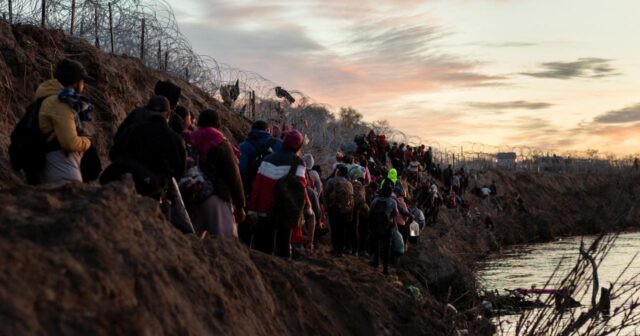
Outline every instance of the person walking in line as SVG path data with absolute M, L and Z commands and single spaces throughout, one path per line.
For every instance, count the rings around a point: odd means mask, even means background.
M 204 202 L 195 205 L 191 213 L 193 224 L 198 233 L 205 231 L 217 236 L 238 237 L 238 232 L 237 226 L 245 221 L 245 199 L 244 190 L 238 167 L 238 159 L 232 146 L 219 129 L 221 125 L 219 114 L 214 110 L 209 109 L 201 112 L 198 121 L 198 129 L 192 133 L 190 137 L 192 146 L 199 153 L 199 165 L 203 173 L 213 185 L 213 193 Z
M 117 130 L 114 136 L 114 142 L 109 154 L 109 156 L 112 162 L 117 160 L 117 158 L 121 155 L 122 149 L 119 145 L 124 143 L 122 138 L 126 138 L 128 135 L 128 131 L 135 125 L 146 121 L 149 117 L 154 115 L 154 112 L 149 110 L 145 105 L 137 108 L 130 112 L 120 125 Z M 176 107 L 181 94 L 181 88 L 175 84 L 169 81 L 157 81 L 154 90 L 154 95 L 166 98 L 169 103 L 168 119 L 167 124 L 171 119 L 172 112 Z M 182 125 L 182 120 L 178 122 Z
M 444 186 L 447 191 L 447 192 L 451 189 L 453 181 L 454 173 L 453 175 L 453 170 L 451 165 L 447 165 L 449 166 L 444 170 L 443 175 L 443 180 Z
M 352 184 L 348 181 L 348 170 L 347 166 L 343 164 L 339 164 L 336 168 L 336 175 L 327 181 L 325 188 L 325 198 L 327 202 L 333 249 L 334 256 L 342 256 L 345 248 L 345 244 L 346 230 L 353 217 L 354 203 L 354 193 Z
M 428 148 L 425 154 L 424 159 L 426 167 L 426 170 L 431 173 L 432 172 L 433 162 L 433 151 L 431 147 L 428 147 Z
M 398 208 L 396 199 L 392 196 L 392 186 L 389 184 L 382 186 L 379 192 L 370 205 L 370 223 L 372 235 L 371 237 L 372 241 L 373 259 L 370 264 L 377 269 L 382 258 L 383 266 L 383 274 L 388 274 L 388 269 L 390 256 L 391 238 L 392 229 L 395 227 L 394 220 L 398 213 Z
M 119 180 L 121 176 L 128 173 L 132 175 L 139 194 L 160 200 L 164 197 L 171 178 L 178 180 L 185 174 L 186 164 L 186 153 L 184 140 L 167 125 L 170 113 L 170 105 L 168 100 L 161 96 L 152 96 L 146 106 L 148 116 L 145 121 L 135 124 L 120 137 L 114 145 L 120 148 L 117 158 L 103 173 L 100 179 L 101 184 L 105 184 L 115 180 Z
M 303 156 L 303 158 L 307 170 L 308 176 L 312 181 L 314 189 L 318 195 L 322 195 L 324 186 L 321 178 L 319 172 L 313 169 L 315 165 L 315 160 L 312 154 L 308 153 Z
M 251 222 L 255 223 L 252 247 L 267 254 L 274 254 L 281 257 L 289 258 L 291 254 L 290 250 L 292 235 L 297 238 L 302 236 L 300 224 L 306 214 L 302 211 L 298 212 L 297 206 L 302 205 L 303 209 L 311 210 L 311 205 L 306 190 L 306 168 L 299 155 L 304 139 L 302 134 L 296 130 L 287 133 L 283 141 L 282 150 L 269 155 L 262 161 L 252 187 L 248 209 Z M 284 203 L 297 205 L 295 209 L 274 209 L 274 205 Z M 293 214 L 298 217 L 293 219 L 294 223 L 283 223 L 282 218 L 291 219 Z M 288 188 L 292 192 L 275 193 L 278 188 Z M 292 185 L 292 179 L 287 178 L 289 174 L 295 176 L 296 185 Z M 277 211 L 288 211 L 296 213 L 281 213 Z M 288 181 L 287 185 L 283 185 L 282 181 Z
M 86 122 L 86 114 L 93 109 L 86 98 L 82 96 L 85 85 L 84 80 L 87 76 L 86 70 L 79 62 L 65 58 L 56 65 L 55 79 L 47 80 L 39 86 L 36 92 L 36 98 L 44 98 L 41 104 L 38 121 L 41 132 L 45 135 L 49 135 L 46 147 L 45 166 L 40 178 L 42 183 L 61 181 L 61 180 L 82 182 L 81 161 L 84 154 L 91 147 L 91 140 L 83 126 L 83 118 Z
M 352 254 L 357 254 L 361 252 L 365 252 L 368 244 L 369 229 L 368 225 L 369 205 L 366 201 L 366 192 L 364 184 L 364 169 L 358 169 L 356 166 L 356 169 L 351 168 L 349 175 L 354 191 L 354 203 L 353 218 L 349 225 L 347 232 L 348 240 L 348 245 L 351 249 Z
M 253 182 L 258 172 L 260 165 L 266 156 L 272 153 L 279 152 L 282 148 L 282 140 L 274 138 L 269 131 L 269 124 L 263 121 L 257 121 L 252 124 L 251 129 L 247 136 L 247 139 L 239 145 L 240 154 L 240 171 L 247 196 L 250 194 Z

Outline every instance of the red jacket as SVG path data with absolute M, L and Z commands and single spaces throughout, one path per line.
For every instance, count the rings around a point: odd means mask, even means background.
M 281 151 L 269 155 L 263 160 L 258 170 L 258 172 L 253 184 L 248 208 L 249 212 L 257 213 L 260 216 L 266 216 L 270 209 L 274 200 L 274 190 L 277 181 L 288 173 L 291 167 L 292 158 L 295 154 L 291 152 Z M 296 174 L 299 178 L 302 184 L 306 187 L 306 168 L 302 160 L 296 156 L 295 161 L 297 164 Z M 307 207 L 311 206 L 310 201 L 306 195 L 305 202 Z

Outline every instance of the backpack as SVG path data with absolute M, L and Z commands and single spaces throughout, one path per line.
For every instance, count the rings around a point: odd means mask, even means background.
M 42 133 L 39 124 L 39 111 L 42 103 L 47 97 L 41 97 L 27 107 L 26 112 L 17 124 L 11 134 L 11 142 L 9 148 L 9 155 L 12 168 L 17 171 L 23 170 L 26 175 L 28 184 L 36 185 L 40 183 L 40 174 L 45 167 L 47 150 L 52 144 L 47 142 L 49 136 Z
M 306 190 L 296 174 L 296 171 L 298 166 L 295 155 L 293 155 L 291 167 L 288 173 L 277 181 L 274 188 L 274 200 L 271 207 L 269 215 L 277 224 L 280 228 L 287 229 L 292 229 L 300 227 L 302 223 L 304 209 L 306 196 Z
M 349 214 L 353 211 L 355 204 L 354 200 L 354 196 L 352 193 L 352 187 L 350 182 L 344 178 L 336 178 L 333 189 L 329 197 L 329 204 L 335 208 L 339 209 L 340 213 L 345 214 Z
M 250 141 L 251 145 L 256 149 L 255 155 L 249 160 L 247 167 L 247 176 L 248 178 L 245 184 L 245 190 L 247 195 L 250 193 L 252 186 L 254 180 L 257 175 L 260 166 L 265 157 L 274 152 L 273 151 L 272 148 L 276 142 L 276 139 L 272 137 L 264 144 L 260 146 L 256 141 Z
M 387 233 L 393 225 L 394 223 L 392 214 L 393 210 L 392 208 L 393 202 L 387 199 L 379 199 L 372 207 L 370 210 L 370 230 L 375 234 L 379 235 L 383 235 Z
M 399 257 L 403 255 L 405 251 L 404 240 L 402 235 L 397 228 L 392 229 L 391 248 L 391 252 L 394 257 Z
M 360 181 L 355 181 L 351 184 L 353 185 L 354 195 L 354 207 L 359 208 L 361 208 L 366 205 L 366 194 L 364 186 Z
M 188 205 L 198 204 L 207 200 L 210 196 L 214 194 L 214 186 L 210 178 L 206 175 L 204 173 L 200 167 L 200 156 L 197 150 L 192 145 L 187 144 L 186 149 L 188 161 L 192 166 L 187 169 L 183 177 L 178 182 L 179 191 L 184 201 Z

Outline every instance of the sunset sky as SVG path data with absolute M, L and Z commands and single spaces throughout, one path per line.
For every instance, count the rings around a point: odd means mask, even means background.
M 402 0 L 384 1 L 358 0 L 243 1 L 189 0 L 172 3 L 181 29 L 197 52 L 242 69 L 255 71 L 283 87 L 297 89 L 337 110 L 340 106 L 352 106 L 364 114 L 366 120 L 388 119 L 394 127 L 425 140 L 454 144 L 473 142 L 495 145 L 522 145 L 559 150 L 595 148 L 620 154 L 640 152 L 640 19 L 640 1 L 634 0 L 525 0 Z

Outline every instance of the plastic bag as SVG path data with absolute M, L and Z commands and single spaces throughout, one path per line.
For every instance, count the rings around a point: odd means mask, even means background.
M 420 234 L 420 227 L 418 223 L 414 221 L 413 220 L 409 226 L 410 233 L 410 237 L 418 237 Z
M 392 238 L 391 249 L 394 256 L 398 257 L 403 255 L 405 251 L 404 241 L 402 235 L 397 228 L 393 228 L 391 234 L 392 234 Z

